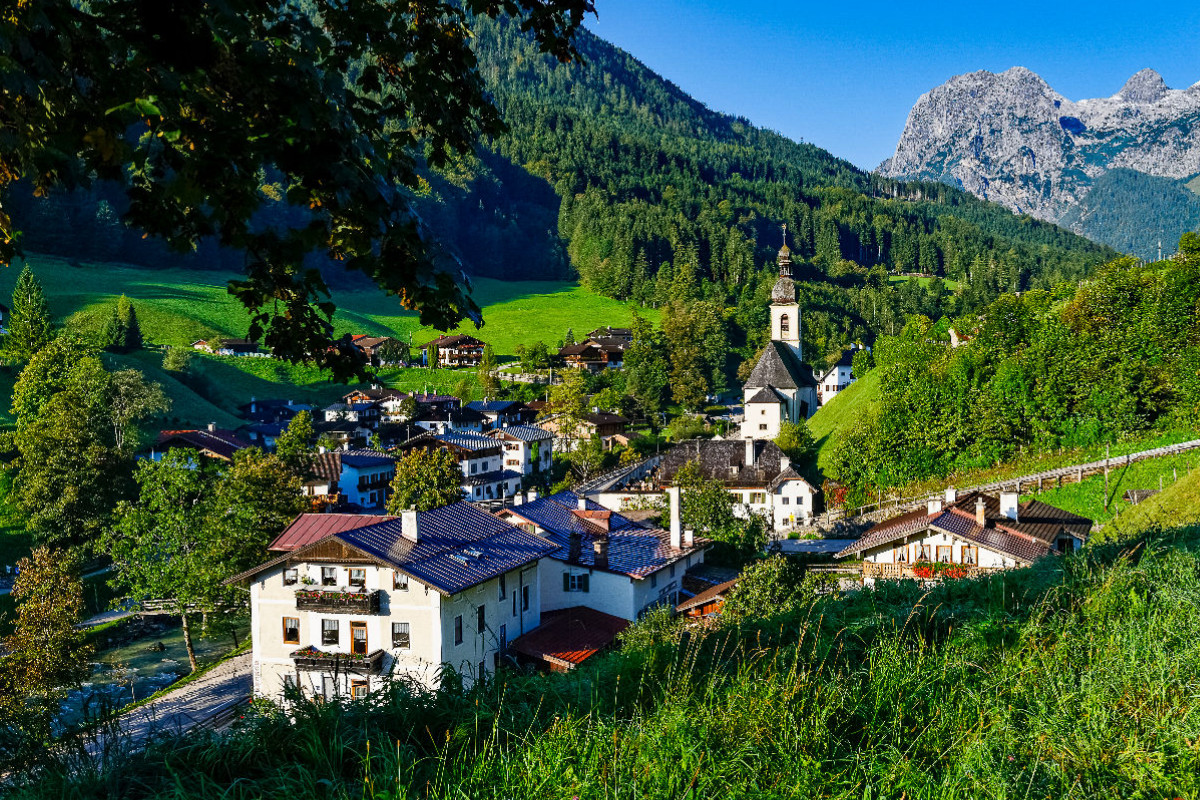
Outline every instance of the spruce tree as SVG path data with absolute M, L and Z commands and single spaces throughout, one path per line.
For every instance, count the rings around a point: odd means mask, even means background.
M 141 349 L 143 343 L 143 339 L 135 309 L 132 302 L 123 294 L 117 302 L 117 315 L 121 324 L 123 337 L 118 345 L 121 350 L 125 352 Z
M 123 350 L 126 337 L 126 331 L 117 307 L 114 305 L 101 333 L 100 340 L 100 346 L 107 351 L 119 352 Z
M 53 338 L 52 321 L 47 303 L 40 283 L 27 265 L 21 272 L 12 295 L 12 305 L 4 350 L 11 356 L 26 362 Z

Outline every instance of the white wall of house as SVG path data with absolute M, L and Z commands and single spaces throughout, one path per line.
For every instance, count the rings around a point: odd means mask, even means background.
M 742 434 L 744 438 L 766 439 L 773 440 L 778 437 L 782 422 L 790 420 L 790 412 L 787 406 L 779 402 L 759 402 L 753 403 L 745 402 L 745 416 L 742 425 Z M 758 390 L 753 390 L 753 394 L 757 394 Z M 747 395 L 752 394 L 748 390 Z
M 776 530 L 787 529 L 812 518 L 814 511 L 814 494 L 811 488 L 806 482 L 799 480 L 787 480 L 779 484 L 771 494 L 772 517 Z
M 552 558 L 541 559 L 539 569 L 543 611 L 551 611 L 578 606 L 584 606 L 625 619 L 631 620 L 636 618 L 635 593 L 633 585 L 636 581 L 628 576 L 566 563 Z M 574 576 L 587 576 L 587 591 L 563 591 L 563 574 Z M 578 580 L 573 583 L 578 586 Z
M 477 675 L 481 665 L 487 675 L 495 670 L 496 657 L 510 641 L 540 625 L 541 604 L 538 565 L 530 565 L 524 568 L 506 573 L 501 593 L 501 579 L 496 578 L 443 600 L 441 608 L 442 659 L 463 676 L 468 686 Z M 478 610 L 481 606 L 484 610 L 484 625 L 481 631 L 478 625 Z M 461 627 L 462 641 L 456 641 L 456 631 Z
M 823 403 L 828 403 L 839 393 L 849 386 L 853 381 L 852 368 L 847 366 L 836 366 L 819 379 L 819 390 Z

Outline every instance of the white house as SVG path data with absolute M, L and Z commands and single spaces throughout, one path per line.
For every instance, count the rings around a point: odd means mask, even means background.
M 862 558 L 864 583 L 870 585 L 877 579 L 932 578 L 944 573 L 954 576 L 1025 566 L 1046 555 L 1070 552 L 1085 542 L 1092 526 L 1092 521 L 1036 500 L 1021 502 L 1017 492 L 1002 492 L 998 497 L 972 491 L 959 498 L 954 489 L 948 489 L 944 499 L 930 500 L 927 506 L 886 520 L 874 526 L 860 539 L 837 554 L 837 558 L 852 556 Z
M 702 564 L 709 541 L 694 539 L 691 532 L 682 532 L 676 502 L 670 531 L 646 527 L 569 491 L 543 498 L 529 500 L 497 512 L 499 517 L 547 540 L 556 548 L 540 565 L 541 606 L 544 613 L 583 606 L 626 620 L 634 620 L 653 607 L 677 603 L 683 577 L 688 569 Z
M 765 517 L 777 531 L 787 530 L 811 518 L 814 512 L 814 503 L 817 490 L 791 467 L 790 460 L 774 442 L 751 439 L 733 440 L 705 440 L 695 439 L 681 442 L 664 456 L 659 467 L 658 481 L 665 487 L 672 486 L 677 472 L 689 463 L 696 463 L 702 476 L 709 480 L 720 480 L 733 497 L 735 513 L 744 518 L 753 513 Z
M 388 680 L 403 680 L 434 689 L 450 667 L 468 683 L 492 672 L 510 641 L 540 625 L 539 562 L 555 545 L 510 525 L 464 502 L 425 512 L 406 512 L 399 518 L 364 517 L 362 526 L 343 518 L 330 530 L 322 518 L 346 515 L 304 515 L 271 547 L 282 554 L 229 580 L 249 586 L 252 632 L 254 695 L 282 702 L 290 688 L 310 698 L 361 697 L 384 686 Z
M 366 509 L 381 508 L 386 504 L 396 469 L 396 461 L 392 456 L 372 450 L 335 450 L 319 453 L 314 457 L 313 474 L 304 486 L 305 495 L 316 497 L 342 494 L 346 503 Z
M 517 471 L 523 476 L 548 475 L 552 467 L 552 459 L 554 436 L 548 431 L 536 426 L 514 425 L 489 431 L 487 436 L 501 443 L 503 450 L 503 465 L 505 469 Z
M 785 242 L 778 254 L 779 276 L 772 291 L 770 340 L 744 385 L 745 414 L 741 429 L 743 438 L 773 439 L 778 433 L 782 421 L 801 422 L 814 414 L 818 406 L 817 383 L 811 367 L 802 361 L 800 309 L 795 285 L 791 276 L 790 251 Z
M 822 404 L 828 403 L 842 391 L 853 383 L 852 364 L 854 354 L 861 349 L 870 349 L 860 345 L 855 345 L 843 351 L 837 363 L 828 371 L 818 378 L 818 386 L 817 391 Z
M 463 474 L 463 491 L 465 499 L 477 502 L 500 500 L 520 491 L 522 475 L 520 471 L 504 467 L 503 445 L 500 441 L 480 434 L 470 433 L 443 433 L 433 437 L 434 444 L 453 453 L 458 460 Z

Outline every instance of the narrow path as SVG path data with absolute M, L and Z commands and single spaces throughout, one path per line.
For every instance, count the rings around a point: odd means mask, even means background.
M 236 709 L 249 700 L 252 690 L 252 653 L 247 651 L 217 665 L 201 677 L 169 692 L 151 703 L 141 706 L 119 716 L 112 726 L 88 745 L 88 752 L 99 758 L 111 752 L 124 752 L 141 747 L 158 734 L 181 734 L 199 726 L 222 723 L 233 716 Z

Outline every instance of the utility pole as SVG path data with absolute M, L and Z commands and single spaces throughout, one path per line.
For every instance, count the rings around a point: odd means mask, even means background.
M 1106 452 L 1104 472 L 1104 488 L 1103 507 L 1106 512 L 1108 508 L 1109 488 L 1109 445 L 1106 445 Z

